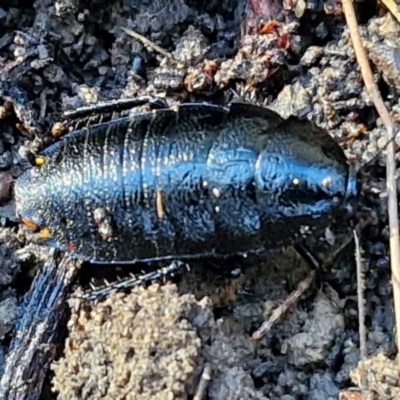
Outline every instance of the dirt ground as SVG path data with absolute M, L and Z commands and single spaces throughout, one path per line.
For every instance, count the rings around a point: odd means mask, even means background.
M 337 0 L 225 0 L 204 2 L 192 0 L 0 0 L 0 309 L 0 377 L 17 320 L 25 310 L 18 306 L 49 252 L 31 243 L 12 214 L 12 183 L 23 171 L 25 151 L 50 142 L 49 131 L 61 111 L 105 100 L 150 95 L 166 98 L 170 105 L 186 101 L 225 103 L 237 97 L 270 107 L 285 117 L 292 115 L 312 120 L 339 141 L 349 158 L 360 166 L 380 151 L 374 162 L 365 167 L 363 194 L 355 221 L 337 221 L 318 237 L 310 238 L 309 244 L 323 263 L 311 287 L 260 341 L 251 340 L 251 336 L 310 271 L 293 249 L 284 249 L 249 260 L 207 261 L 190 263 L 191 270 L 166 282 L 111 295 L 96 303 L 85 303 L 73 297 L 66 305 L 66 320 L 60 320 L 53 361 L 43 386 L 42 399 L 192 399 L 204 368 L 211 368 L 211 378 L 204 399 L 277 399 L 288 400 L 359 399 L 359 387 L 367 387 L 374 399 L 393 399 L 400 394 L 400 376 L 391 360 L 397 353 L 394 332 L 394 316 L 388 250 L 389 238 L 385 188 L 385 131 L 365 90 L 341 9 Z M 379 88 L 395 121 L 400 113 L 400 24 L 373 0 L 361 0 L 355 4 L 362 35 Z M 365 273 L 366 323 L 369 359 L 360 363 L 357 293 L 352 227 L 362 219 L 368 220 L 360 236 Z M 70 292 L 88 288 L 88 280 L 116 279 L 115 272 L 84 265 Z M 128 35 L 123 28 L 138 32 L 165 50 L 164 54 Z

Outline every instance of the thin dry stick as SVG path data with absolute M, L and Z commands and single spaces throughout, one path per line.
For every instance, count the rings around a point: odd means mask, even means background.
M 211 364 L 207 363 L 204 368 L 194 397 L 193 396 L 193 400 L 203 400 L 204 396 L 205 396 L 208 385 L 211 379 L 211 375 L 212 371 Z
M 80 262 L 64 257 L 59 261 L 58 252 L 50 250 L 48 258 L 43 267 L 36 276 L 21 306 L 22 314 L 17 322 L 16 327 L 9 351 L 4 362 L 4 372 L 0 380 L 0 398 L 4 400 L 35 400 L 41 398 L 42 388 L 50 366 L 56 356 L 56 349 L 54 341 L 66 307 L 66 300 L 69 293 L 69 288 L 80 266 Z
M 299 283 L 295 291 L 290 294 L 284 302 L 284 303 L 275 309 L 269 319 L 263 323 L 259 329 L 253 333 L 252 338 L 254 340 L 259 340 L 269 332 L 274 324 L 276 322 L 282 317 L 293 304 L 295 304 L 302 295 L 310 286 L 314 279 L 315 275 L 315 271 L 311 271 L 308 276 Z
M 176 62 L 176 61 L 172 55 L 167 51 L 159 46 L 155 43 L 138 33 L 132 30 L 126 28 L 122 28 L 128 35 L 138 40 L 143 43 L 143 44 L 148 46 L 159 53 L 163 55 L 169 59 Z
M 394 129 L 393 122 L 374 81 L 371 69 L 369 65 L 367 57 L 361 41 L 353 5 L 351 0 L 342 0 L 343 8 L 357 60 L 360 66 L 364 82 L 367 90 L 387 130 L 389 144 L 387 148 L 387 175 L 386 179 L 388 199 L 389 222 L 390 234 L 390 245 L 392 280 L 394 297 L 394 305 L 396 318 L 397 344 L 400 347 L 400 252 L 397 202 L 396 181 L 395 154 Z M 400 364 L 400 356 L 398 360 Z
M 394 0 L 380 0 L 387 8 L 397 20 L 399 23 L 400 21 L 400 7 L 396 4 Z
M 366 338 L 365 315 L 365 308 L 364 297 L 365 283 L 362 265 L 360 248 L 359 239 L 356 231 L 354 229 L 353 233 L 355 242 L 356 253 L 355 251 L 356 258 L 357 274 L 357 297 L 358 301 L 359 323 L 360 349 L 361 359 L 365 359 L 367 356 Z
M 365 284 L 361 254 L 359 239 L 355 229 L 353 232 L 355 243 L 356 252 L 355 253 L 356 257 L 357 275 L 357 296 L 358 302 L 359 324 L 360 353 L 361 360 L 367 359 L 367 336 L 365 322 L 365 295 L 364 297 Z M 366 378 L 366 374 L 363 370 L 361 377 L 362 399 L 367 399 L 369 394 L 367 389 L 368 383 Z

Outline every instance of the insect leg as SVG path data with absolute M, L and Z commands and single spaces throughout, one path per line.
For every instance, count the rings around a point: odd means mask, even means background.
M 166 277 L 170 277 L 182 272 L 184 269 L 188 269 L 190 267 L 182 261 L 175 261 L 170 264 L 166 267 L 155 270 L 140 276 L 133 276 L 127 279 L 126 279 L 111 283 L 106 286 L 102 288 L 95 289 L 91 291 L 81 294 L 80 297 L 84 300 L 89 301 L 98 300 L 102 298 L 118 291 L 128 289 L 145 284 L 149 283 L 156 280 L 165 279 Z
M 124 98 L 113 100 L 101 102 L 93 104 L 86 106 L 80 107 L 76 109 L 64 111 L 62 114 L 63 117 L 71 120 L 81 118 L 91 114 L 100 114 L 120 111 L 129 110 L 133 108 L 148 104 L 155 109 L 168 108 L 168 104 L 162 99 L 156 98 L 149 96 L 142 96 L 135 98 Z
M 102 122 L 105 120 L 115 119 L 119 113 L 129 111 L 130 114 L 133 113 L 134 109 L 141 106 L 148 105 L 152 109 L 161 109 L 169 107 L 167 103 L 162 99 L 149 96 L 140 96 L 142 97 L 130 98 L 124 98 L 96 103 L 74 109 L 64 111 L 61 115 L 61 121 L 54 124 L 51 130 L 53 136 L 58 137 L 65 133 L 69 129 L 75 130 L 87 126 Z
M 309 265 L 313 270 L 317 269 L 321 266 L 321 262 L 317 259 L 310 249 L 304 244 L 299 243 L 299 244 L 294 245 L 295 250 L 299 253 L 299 254 Z

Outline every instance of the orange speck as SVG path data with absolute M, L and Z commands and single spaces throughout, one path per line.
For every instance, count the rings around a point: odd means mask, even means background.
M 37 156 L 36 158 L 35 156 L 34 162 L 35 166 L 40 166 L 44 165 L 46 161 L 45 157 L 41 156 Z
M 162 197 L 162 193 L 160 189 L 158 187 L 156 190 L 156 209 L 158 218 L 162 219 L 165 215 L 165 211 L 163 207 Z
M 75 246 L 73 242 L 67 242 L 66 247 L 67 251 L 69 252 L 73 252 L 75 250 Z
M 47 239 L 49 238 L 51 233 L 50 234 L 50 230 L 47 228 L 42 228 L 44 229 L 40 230 L 39 235 L 38 233 L 39 239 Z
M 283 33 L 277 40 L 277 42 L 278 46 L 286 50 L 287 50 L 290 48 L 289 35 L 288 33 Z
M 31 133 L 24 125 L 18 122 L 17 124 L 16 122 L 16 127 L 21 133 L 26 134 Z
M 31 229 L 38 229 L 38 225 L 34 222 L 33 221 L 23 217 L 22 219 L 21 217 L 21 222 L 26 226 Z
M 51 129 L 51 133 L 53 137 L 57 137 L 63 134 L 67 129 L 67 127 L 65 123 L 61 122 L 56 122 Z
M 204 62 L 203 71 L 207 77 L 208 79 L 212 80 L 214 75 L 218 68 L 218 64 L 216 61 L 205 59 Z
M 362 398 L 361 392 L 359 391 L 353 391 L 345 390 L 341 392 L 341 397 L 342 395 L 343 400 L 361 400 Z
M 270 20 L 261 27 L 260 32 L 262 34 L 266 34 L 271 32 L 277 27 L 278 23 L 274 20 Z

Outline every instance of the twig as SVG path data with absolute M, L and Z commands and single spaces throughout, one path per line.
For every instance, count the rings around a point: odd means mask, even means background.
M 198 385 L 196 391 L 195 395 L 192 400 L 203 400 L 207 387 L 211 379 L 211 371 L 212 373 L 211 364 L 207 363 L 204 368 Z
M 359 240 L 356 229 L 353 232 L 355 243 L 355 248 L 357 275 L 357 292 L 359 320 L 359 329 L 360 351 L 360 357 L 361 361 L 367 359 L 367 336 L 365 322 L 365 295 L 364 297 L 365 284 L 363 266 L 361 258 L 361 253 Z M 363 400 L 367 400 L 369 394 L 367 389 L 368 383 L 365 371 L 361 371 L 361 396 Z
M 340 245 L 331 252 L 330 252 L 326 258 L 323 262 L 323 266 L 328 266 L 332 264 L 339 254 L 352 242 L 353 238 L 350 234 L 349 234 Z M 358 232 L 359 231 L 370 224 L 372 220 L 369 217 L 358 222 L 355 228 Z
M 40 93 L 40 119 L 43 121 L 46 115 L 47 101 L 47 92 L 48 91 L 44 90 Z
M 3 374 L 0 383 L 0 399 L 5 400 L 33 400 L 41 398 L 42 386 L 47 374 L 49 366 L 55 357 L 55 347 L 52 343 L 58 331 L 58 325 L 62 321 L 61 317 L 66 307 L 66 300 L 69 286 L 77 270 L 77 263 L 65 257 L 60 262 L 54 251 L 50 251 L 48 260 L 36 276 L 21 308 L 21 315 L 16 325 L 16 329 L 5 361 Z
M 380 0 L 392 14 L 397 20 L 400 24 L 400 7 L 396 4 L 394 0 Z
M 155 43 L 145 37 L 134 31 L 126 28 L 122 28 L 128 35 L 138 40 L 143 43 L 143 44 L 148 46 L 159 53 L 163 55 L 172 61 L 177 62 L 177 60 L 167 51 L 159 46 Z
M 389 226 L 390 232 L 390 243 L 391 265 L 394 300 L 394 305 L 396 321 L 397 346 L 400 346 L 400 252 L 397 201 L 396 182 L 395 152 L 394 131 L 394 124 L 374 81 L 371 69 L 364 49 L 362 45 L 357 22 L 352 2 L 351 0 L 343 0 L 342 4 L 357 60 L 359 64 L 366 88 L 386 128 L 389 143 L 387 150 L 387 175 L 386 179 L 388 198 Z M 400 364 L 400 356 L 398 360 Z
M 275 322 L 279 320 L 287 311 L 291 306 L 297 302 L 297 301 L 302 295 L 310 286 L 313 281 L 315 275 L 315 271 L 311 271 L 309 275 L 299 283 L 295 291 L 290 294 L 283 304 L 282 304 L 274 310 L 269 320 L 265 321 L 258 330 L 253 333 L 252 338 L 254 340 L 259 340 L 269 332 Z
M 356 230 L 353 231 L 354 236 L 356 252 L 357 281 L 357 297 L 358 301 L 359 323 L 360 351 L 361 359 L 365 359 L 367 356 L 366 338 L 365 315 L 365 306 L 364 297 L 365 283 L 361 255 L 359 240 Z

